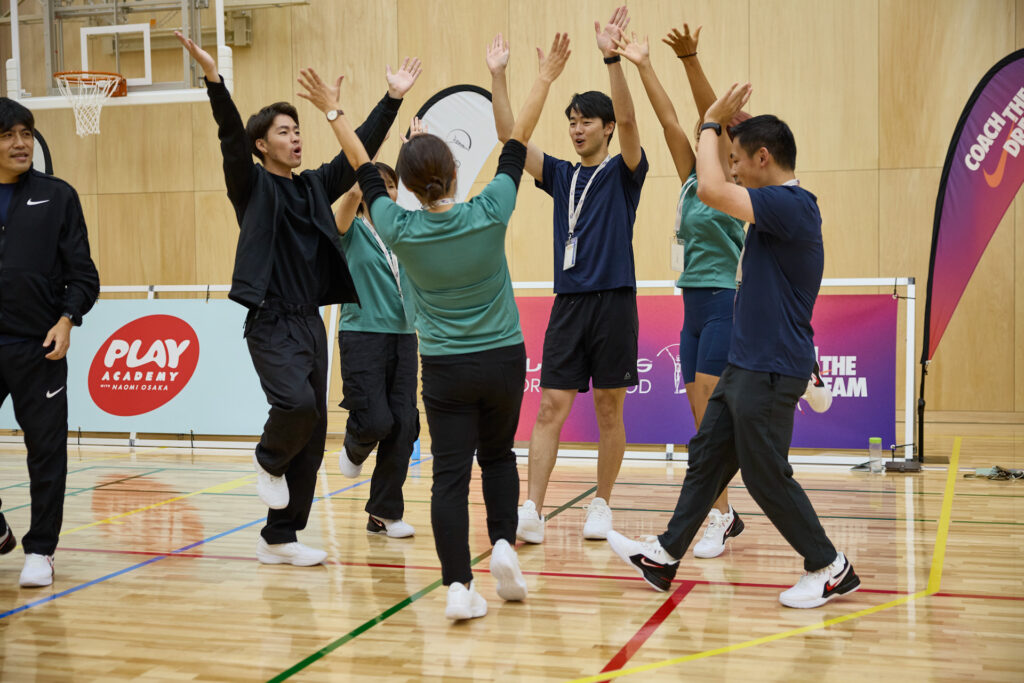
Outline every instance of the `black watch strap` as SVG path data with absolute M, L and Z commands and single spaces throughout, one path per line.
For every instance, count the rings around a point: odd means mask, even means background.
M 722 127 L 720 123 L 714 122 L 706 122 L 701 126 L 700 131 L 701 132 L 708 129 L 712 130 L 717 134 L 715 135 L 721 136 L 722 132 Z

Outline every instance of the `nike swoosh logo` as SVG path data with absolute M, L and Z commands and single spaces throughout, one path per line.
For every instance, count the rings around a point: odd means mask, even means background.
M 663 568 L 663 565 L 657 563 L 650 560 L 645 556 L 641 556 L 640 561 L 641 564 L 650 567 L 655 568 L 659 568 L 657 569 Z
M 49 199 L 45 200 L 33 201 L 32 199 L 28 199 L 26 203 L 27 206 L 33 206 L 47 203 L 50 201 Z
M 848 573 L 850 568 L 849 562 L 841 573 L 841 574 L 836 577 L 830 579 L 826 584 L 826 591 L 830 592 L 831 591 L 838 586 Z
M 983 169 L 983 175 L 988 185 L 994 189 L 1000 185 L 1003 178 L 1004 173 L 1008 156 L 1008 153 L 1004 146 L 998 164 L 994 172 L 990 174 Z M 1010 126 L 1009 130 L 1004 142 L 1010 139 L 1015 126 Z
M 64 386 L 63 386 L 58 389 L 54 391 L 47 391 L 46 394 L 46 398 L 49 399 L 55 396 L 61 392 L 64 388 Z

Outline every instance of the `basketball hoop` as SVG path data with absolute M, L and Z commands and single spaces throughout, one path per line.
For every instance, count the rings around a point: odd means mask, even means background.
M 77 134 L 81 137 L 100 133 L 100 112 L 108 97 L 123 96 L 127 94 L 125 78 L 119 74 L 106 72 L 88 71 L 70 71 L 53 74 L 61 94 L 70 101 L 74 112 Z

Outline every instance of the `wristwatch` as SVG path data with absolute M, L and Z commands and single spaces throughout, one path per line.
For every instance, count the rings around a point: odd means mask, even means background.
M 335 121 L 339 116 L 344 114 L 343 110 L 339 109 L 335 109 L 327 112 L 326 117 L 329 122 Z
M 722 127 L 720 123 L 714 122 L 705 122 L 700 128 L 700 133 L 707 129 L 713 130 L 717 134 L 715 135 L 721 136 L 722 132 Z

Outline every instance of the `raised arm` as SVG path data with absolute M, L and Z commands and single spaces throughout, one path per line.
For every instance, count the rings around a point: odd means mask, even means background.
M 616 119 L 616 130 L 619 134 L 620 151 L 624 162 L 631 171 L 636 169 L 642 158 L 642 151 L 633 103 L 620 62 L 607 64 L 610 78 L 610 92 Z M 623 6 L 616 9 L 608 23 L 602 29 L 599 22 L 594 23 L 596 39 L 599 51 L 605 59 L 615 57 L 616 41 L 622 37 L 629 20 L 627 8 Z
M 684 23 L 682 33 L 677 29 L 673 28 L 663 42 L 670 46 L 683 64 L 688 80 L 700 120 L 704 121 L 707 110 L 716 99 L 714 91 L 703 70 L 698 57 L 698 51 L 699 35 L 703 26 L 698 26 L 697 30 L 691 35 L 688 24 Z M 719 146 L 719 156 L 724 171 L 728 175 L 729 163 L 729 146 L 727 140 L 723 140 Z
M 349 230 L 357 214 L 359 205 L 362 201 L 363 195 L 358 183 L 341 196 L 335 218 L 337 232 L 341 235 L 345 235 Z
M 228 196 L 234 207 L 240 223 L 251 194 L 256 175 L 256 166 L 252 158 L 251 146 L 239 113 L 217 71 L 216 64 L 212 56 L 176 30 L 175 35 L 184 47 L 203 70 L 207 84 L 207 89 L 214 118 L 218 126 L 218 132 L 223 160 L 223 169 Z
M 646 36 L 641 43 L 634 33 L 632 41 L 623 35 L 617 42 L 615 52 L 636 65 L 646 92 L 661 126 L 680 180 L 685 181 L 695 166 L 695 157 L 690 141 L 679 121 L 674 107 L 655 72 L 649 58 L 649 45 Z
M 528 143 L 537 123 L 552 82 L 560 75 L 571 52 L 569 39 L 566 33 L 557 33 L 547 55 L 538 47 L 539 71 L 511 132 L 510 139 L 518 140 L 524 144 Z
M 515 122 L 507 89 L 506 69 L 510 54 L 509 45 L 500 32 L 488 47 L 487 54 L 487 65 L 492 77 L 492 106 L 498 138 L 503 144 L 511 138 Z M 536 144 L 528 143 L 525 170 L 537 180 L 542 181 L 544 153 Z
M 751 200 L 748 190 L 727 179 L 718 157 L 719 136 L 713 129 L 702 130 L 697 152 L 698 197 L 704 204 L 741 220 L 751 223 L 755 222 Z M 724 129 L 740 109 L 749 99 L 752 89 L 749 83 L 743 85 L 737 84 L 732 85 L 724 95 L 713 103 L 706 113 L 705 123 L 717 123 Z
M 363 144 L 340 107 L 339 102 L 340 86 L 344 77 L 339 75 L 333 85 L 324 81 L 313 68 L 301 69 L 298 83 L 307 91 L 297 93 L 298 96 L 311 102 L 328 117 L 331 128 L 343 150 L 344 155 L 350 167 L 357 168 L 365 163 L 370 163 L 370 158 Z

